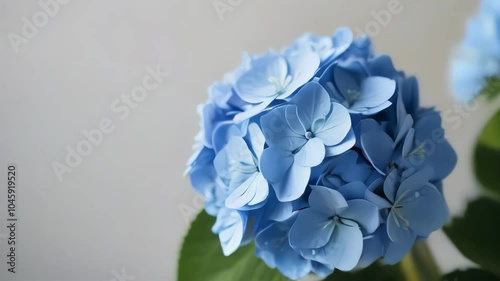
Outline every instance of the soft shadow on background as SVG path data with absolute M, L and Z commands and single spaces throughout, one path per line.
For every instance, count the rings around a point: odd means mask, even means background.
M 225 73 L 238 65 L 243 51 L 260 54 L 270 48 L 282 48 L 304 32 L 330 34 L 341 24 L 372 34 L 376 51 L 393 56 L 396 67 L 419 77 L 423 105 L 434 105 L 443 112 L 447 134 L 459 155 L 459 163 L 453 174 L 445 182 L 445 192 L 453 215 L 462 212 L 467 199 L 476 196 L 476 184 L 470 167 L 471 147 L 489 113 L 483 110 L 461 113 L 449 93 L 447 72 L 450 53 L 463 34 L 465 19 L 475 11 L 479 1 L 442 0 L 399 0 L 399 12 L 382 21 L 378 16 L 393 0 L 354 1 L 340 0 L 290 1 L 204 0 L 90 1 L 61 1 L 42 27 L 28 33 L 30 37 L 13 46 L 11 32 L 21 36 L 25 17 L 30 21 L 44 9 L 37 1 L 0 1 L 0 118 L 1 122 L 0 155 L 4 168 L 11 162 L 18 165 L 18 271 L 14 276 L 5 270 L 6 228 L 0 227 L 0 280 L 38 280 L 118 280 L 116 276 L 125 272 L 135 280 L 174 281 L 179 246 L 191 218 L 202 205 L 182 174 L 191 150 L 192 139 L 198 130 L 198 119 L 195 106 L 207 99 L 206 88 Z M 444 271 L 469 264 L 440 232 L 431 235 L 431 244 Z M 129 99 L 132 91 L 143 85 L 145 79 L 150 87 L 140 97 L 140 101 Z M 6 191 L 0 193 L 0 210 L 6 210 Z M 67 156 L 78 149 L 85 152 L 83 156 Z M 0 211 L 1 226 L 6 222 L 7 213 Z M 84 147 L 89 135 L 94 136 L 90 147 Z M 222 13 L 220 3 L 230 8 Z M 6 180 L 2 180 L 1 190 L 5 190 Z

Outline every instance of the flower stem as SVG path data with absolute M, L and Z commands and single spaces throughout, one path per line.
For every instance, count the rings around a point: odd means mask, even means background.
M 406 281 L 438 281 L 441 275 L 440 271 L 430 250 L 426 242 L 424 241 L 417 241 L 412 250 L 400 263 L 402 271 L 406 278 Z

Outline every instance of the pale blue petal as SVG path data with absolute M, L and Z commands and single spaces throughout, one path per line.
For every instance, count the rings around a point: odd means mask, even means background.
M 257 167 L 254 158 L 245 141 L 239 137 L 232 137 L 227 144 L 217 155 L 214 160 L 214 166 L 217 172 L 218 176 L 231 183 L 231 185 L 238 185 L 242 183 L 250 176 L 257 171 Z
M 326 245 L 330 239 L 335 227 L 335 223 L 326 214 L 319 213 L 312 209 L 307 209 L 300 211 L 297 219 L 290 230 L 290 245 L 295 248 L 302 248 L 313 249 L 322 247 Z
M 250 142 L 250 146 L 254 154 L 257 159 L 261 159 L 260 158 L 264 149 L 265 143 L 265 139 L 263 134 L 261 130 L 257 124 L 255 123 L 251 123 L 248 127 L 248 137 Z
M 286 150 L 293 151 L 302 146 L 307 142 L 307 140 L 304 135 L 299 135 L 298 133 L 291 129 L 286 118 L 286 110 L 287 106 L 283 106 L 274 109 L 260 118 L 261 122 L 262 130 L 266 140 L 267 144 L 271 147 L 277 147 Z
M 241 213 L 237 211 L 226 209 L 222 209 L 219 213 L 215 224 L 212 229 L 212 232 L 219 235 L 220 240 L 224 255 L 229 256 L 237 250 L 241 244 L 243 239 L 243 235 L 245 232 L 247 217 Z
M 307 82 L 313 77 L 320 64 L 320 59 L 317 53 L 309 49 L 305 49 L 297 50 L 291 49 L 285 52 L 285 58 L 288 63 L 289 69 L 289 73 L 293 78 L 291 82 L 288 86 L 285 92 L 278 96 L 279 99 L 284 99 L 291 95 L 294 91 Z
M 260 173 L 255 173 L 234 190 L 231 193 L 225 201 L 226 207 L 233 209 L 239 209 L 245 206 L 251 207 L 256 205 L 264 201 L 267 197 L 269 191 L 268 182 L 264 179 Z
M 354 38 L 354 36 L 350 28 L 346 27 L 339 27 L 332 36 L 333 46 L 335 49 L 335 55 L 333 56 L 338 56 L 344 53 L 349 47 L 352 43 Z
M 360 95 L 359 97 L 350 108 L 351 110 L 355 110 L 359 108 L 371 108 L 379 106 L 389 100 L 395 92 L 396 84 L 394 80 L 382 77 L 378 77 L 368 77 L 361 82 L 360 91 Z
M 311 208 L 328 216 L 333 216 L 341 212 L 346 209 L 348 205 L 342 194 L 335 190 L 322 186 L 311 186 L 312 190 L 309 201 Z
M 295 280 L 299 279 L 305 276 L 310 273 L 312 269 L 311 262 L 303 258 L 299 253 L 295 251 L 292 247 L 288 246 L 289 247 L 283 247 L 279 255 L 275 258 L 277 267 L 283 275 L 290 279 Z
M 361 257 L 363 245 L 363 237 L 360 229 L 355 226 L 351 226 L 339 223 L 336 227 L 330 240 L 324 247 L 316 250 L 301 250 L 301 254 L 306 258 L 325 264 L 331 265 L 335 268 L 344 271 L 350 271 L 357 265 Z
M 366 200 L 362 199 L 355 199 L 347 201 L 348 207 L 339 213 L 339 216 L 355 221 L 362 229 L 365 235 L 373 233 L 377 229 L 380 224 L 379 217 L 379 211 L 378 207 L 374 204 Z
M 276 53 L 270 53 L 255 59 L 250 64 L 250 69 L 241 75 L 241 77 L 236 81 L 235 89 L 238 95 L 245 101 L 251 103 L 260 103 L 271 98 L 275 97 L 279 94 L 275 83 L 269 80 L 272 77 L 280 82 L 285 80 L 288 70 L 287 64 L 284 58 L 280 55 Z
M 327 92 L 321 85 L 316 82 L 309 82 L 301 88 L 297 94 L 293 97 L 290 103 L 298 106 L 298 115 L 300 120 L 306 129 L 311 129 L 313 123 L 317 120 L 324 120 L 329 113 L 331 108 L 330 98 Z
M 345 107 L 340 104 L 336 103 L 331 103 L 331 111 L 321 128 L 314 132 L 317 137 L 322 139 L 325 145 L 330 146 L 336 145 L 340 143 L 346 136 L 351 129 L 351 119 L 348 111 Z
M 247 120 L 263 112 L 270 105 L 273 100 L 272 98 L 270 99 L 266 99 L 264 100 L 260 103 L 259 104 L 248 107 L 244 112 L 239 113 L 234 116 L 233 120 L 235 123 L 239 123 Z
M 356 142 L 356 138 L 353 130 L 350 130 L 345 138 L 340 144 L 333 146 L 327 146 L 326 149 L 326 157 L 334 156 L 339 155 L 347 151 L 352 148 L 355 144 Z
M 305 136 L 307 130 L 306 129 L 302 123 L 298 116 L 298 106 L 294 104 L 291 104 L 285 107 L 285 116 L 287 123 L 291 130 L 295 132 L 298 135 Z
M 391 106 L 393 104 L 389 101 L 386 101 L 381 104 L 375 107 L 367 108 L 363 108 L 359 111 L 364 115 L 373 115 L 380 112 L 385 109 Z M 350 109 L 349 111 L 352 113 L 356 113 L 355 111 Z
M 212 139 L 213 147 L 216 152 L 219 152 L 228 142 L 231 137 L 244 137 L 247 133 L 248 122 L 241 122 L 240 124 L 236 124 L 231 121 L 225 121 L 218 124 L 215 128 L 213 132 Z
M 322 140 L 318 138 L 313 138 L 308 141 L 300 150 L 294 157 L 296 164 L 305 167 L 314 167 L 320 164 L 323 160 L 325 156 L 325 147 Z

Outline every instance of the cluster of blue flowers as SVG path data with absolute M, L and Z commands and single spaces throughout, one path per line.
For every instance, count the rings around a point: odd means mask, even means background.
M 474 98 L 486 85 L 487 78 L 500 76 L 500 1 L 496 0 L 483 0 L 478 14 L 469 20 L 464 40 L 454 53 L 451 64 L 450 74 L 452 90 L 457 99 L 466 102 Z
M 356 39 L 348 28 L 340 28 L 330 37 L 307 34 L 299 38 L 291 47 L 259 56 L 244 55 L 242 65 L 209 88 L 210 99 L 200 107 L 202 126 L 195 152 L 188 164 L 188 173 L 195 189 L 205 197 L 206 211 L 217 218 L 212 231 L 219 235 L 224 255 L 230 255 L 242 245 L 255 241 L 256 255 L 291 279 L 298 279 L 312 272 L 324 278 L 336 269 L 344 271 L 367 266 L 382 257 L 387 263 L 396 263 L 410 250 L 417 239 L 424 239 L 448 220 L 448 208 L 442 193 L 442 180 L 449 175 L 456 163 L 456 154 L 444 137 L 440 115 L 433 108 L 420 108 L 417 80 L 395 69 L 389 56 L 373 54 L 370 39 L 364 36 Z

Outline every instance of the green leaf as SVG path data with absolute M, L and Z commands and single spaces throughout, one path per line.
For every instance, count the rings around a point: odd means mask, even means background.
M 444 276 L 441 280 L 444 281 L 500 281 L 500 279 L 493 274 L 489 272 L 479 269 L 467 269 L 469 270 L 461 271 L 457 270 Z
M 483 197 L 469 203 L 465 216 L 461 218 L 453 218 L 451 225 L 445 226 L 444 230 L 451 240 L 464 255 L 484 268 L 500 276 L 500 219 L 500 203 L 491 198 Z
M 500 109 L 489 121 L 483 130 L 476 145 L 474 157 L 475 171 L 477 178 L 486 189 L 500 197 Z
M 383 265 L 377 262 L 364 269 L 359 270 L 350 272 L 342 272 L 337 270 L 331 275 L 323 281 L 388 281 L 399 281 L 406 280 L 399 266 L 395 265 Z
M 271 269 L 261 260 L 255 256 L 255 248 L 253 244 L 242 247 L 229 257 L 223 255 L 218 237 L 211 232 L 211 227 L 215 223 L 215 219 L 202 211 L 193 222 L 189 231 L 184 240 L 179 259 L 177 280 L 180 281 L 279 281 L 290 281 L 278 271 Z
M 500 94 L 500 77 L 494 77 L 494 76 L 486 79 L 484 88 L 483 88 L 479 94 L 479 95 L 484 96 L 490 99 L 494 98 Z

